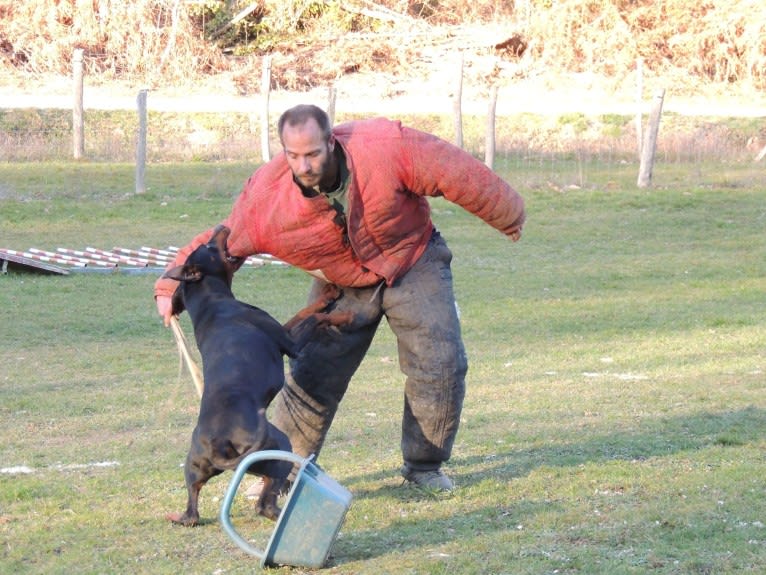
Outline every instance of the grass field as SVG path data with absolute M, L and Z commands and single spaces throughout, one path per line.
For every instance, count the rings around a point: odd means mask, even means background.
M 551 175 L 515 172 L 512 166 L 495 166 L 527 197 L 528 221 L 522 241 L 515 245 L 460 209 L 441 200 L 433 201 L 434 218 L 455 254 L 453 268 L 470 366 L 462 425 L 448 470 L 459 487 L 452 495 L 438 496 L 400 485 L 398 449 L 403 380 L 397 365 L 395 341 L 384 324 L 352 384 L 321 456 L 324 469 L 351 490 L 355 498 L 325 573 L 345 574 L 729 574 L 766 572 L 766 188 L 725 185 L 736 176 L 736 166 L 712 167 L 721 177 L 692 187 L 681 174 L 656 171 L 657 189 L 635 190 L 635 166 L 603 174 L 590 170 L 584 187 L 537 185 Z M 251 573 L 258 562 L 240 551 L 221 529 L 216 515 L 230 475 L 214 479 L 201 493 L 202 526 L 191 529 L 170 526 L 162 517 L 185 506 L 182 464 L 196 416 L 197 398 L 189 376 L 179 374 L 175 343 L 155 315 L 152 296 L 153 275 L 83 274 L 55 277 L 14 272 L 0 278 L 1 329 L 0 398 L 0 571 L 8 573 Z M 131 165 L 65 164 L 0 164 L 0 248 L 177 245 L 223 218 L 251 167 L 243 164 L 154 165 L 148 172 L 150 192 L 134 196 Z M 267 267 L 238 273 L 235 293 L 283 320 L 303 304 L 308 277 L 294 269 Z M 232 513 L 238 526 L 264 544 L 271 526 L 251 516 L 243 499 Z M 275 573 L 302 573 L 284 567 Z

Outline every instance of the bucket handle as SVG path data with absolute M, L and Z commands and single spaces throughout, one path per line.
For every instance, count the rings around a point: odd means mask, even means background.
M 263 560 L 266 553 L 251 545 L 235 531 L 230 520 L 230 509 L 242 479 L 251 465 L 259 461 L 268 460 L 283 460 L 304 466 L 311 458 L 307 459 L 291 452 L 276 450 L 264 450 L 249 454 L 239 463 L 229 484 L 220 511 L 220 520 L 225 531 L 240 548 L 247 553 Z

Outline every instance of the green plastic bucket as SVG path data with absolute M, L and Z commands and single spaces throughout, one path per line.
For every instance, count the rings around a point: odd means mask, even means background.
M 242 550 L 261 559 L 261 566 L 285 565 L 318 568 L 324 565 L 332 545 L 341 527 L 352 498 L 348 490 L 326 474 L 313 462 L 314 456 L 304 458 L 290 452 L 275 450 L 264 450 L 247 455 L 238 465 L 230 482 L 220 512 L 220 519 L 225 531 Z M 233 527 L 230 520 L 231 506 L 242 479 L 251 464 L 264 460 L 284 460 L 300 465 L 269 540 L 266 548 L 261 550 L 248 543 Z

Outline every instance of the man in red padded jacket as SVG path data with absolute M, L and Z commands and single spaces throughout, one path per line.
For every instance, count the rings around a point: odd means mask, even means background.
M 339 333 L 319 333 L 291 363 L 286 385 L 273 402 L 271 421 L 289 436 L 294 451 L 303 456 L 318 454 L 347 386 L 366 353 L 383 315 L 397 338 L 400 368 L 406 376 L 401 445 L 403 459 L 402 476 L 411 483 L 439 490 L 452 490 L 453 483 L 440 467 L 449 459 L 458 428 L 464 395 L 467 364 L 453 292 L 450 249 L 431 221 L 427 197 L 441 196 L 469 211 L 517 242 L 525 219 L 523 198 L 475 157 L 443 140 L 386 119 L 355 121 L 331 127 L 327 115 L 317 106 L 300 105 L 283 112 L 277 127 L 284 151 L 251 175 L 224 224 L 232 230 L 227 243 L 232 256 L 268 253 L 315 276 L 309 299 L 317 298 L 325 282 L 335 283 L 344 290 L 336 309 L 354 311 L 354 322 Z M 171 297 L 178 283 L 171 279 L 159 279 L 155 287 L 156 305 L 167 326 L 171 317 Z M 213 228 L 195 237 L 179 254 L 171 266 L 181 264 L 196 247 L 207 242 Z

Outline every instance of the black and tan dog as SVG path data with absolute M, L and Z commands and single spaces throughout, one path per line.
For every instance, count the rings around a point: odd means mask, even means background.
M 167 271 L 164 276 L 181 281 L 173 301 L 174 314 L 187 309 L 192 322 L 196 341 L 203 363 L 204 387 L 197 424 L 193 432 L 190 449 L 185 464 L 185 476 L 188 493 L 186 512 L 167 514 L 167 519 L 190 527 L 199 522 L 198 501 L 200 490 L 209 479 L 227 470 L 233 470 L 245 456 L 253 452 L 267 449 L 292 450 L 287 436 L 266 420 L 266 409 L 284 384 L 284 355 L 295 357 L 316 328 L 332 325 L 347 325 L 353 317 L 349 312 L 322 313 L 342 294 L 336 286 L 330 286 L 317 301 L 301 311 L 284 326 L 263 310 L 236 300 L 231 289 L 232 275 L 241 261 L 228 255 L 226 248 L 229 228 L 218 226 L 207 244 L 199 246 L 188 258 L 185 264 Z M 292 467 L 292 463 L 277 460 L 254 463 L 247 472 L 263 476 L 264 486 L 256 503 L 256 512 L 275 520 L 280 513 L 276 499 Z

